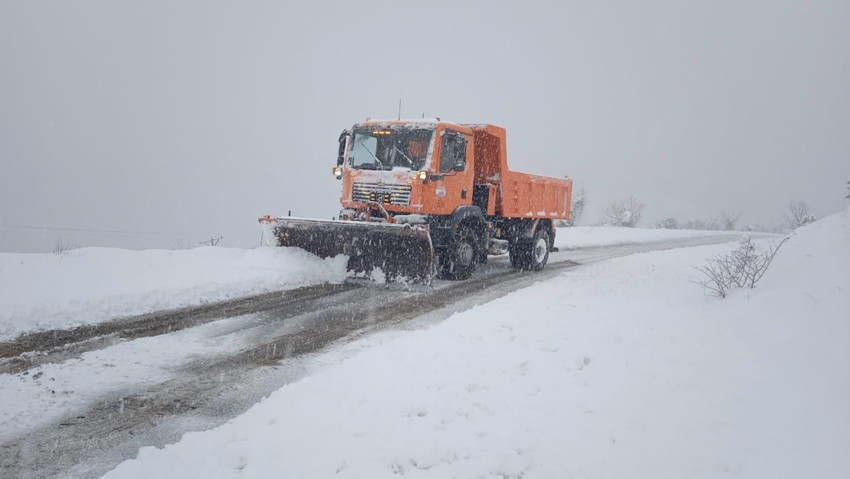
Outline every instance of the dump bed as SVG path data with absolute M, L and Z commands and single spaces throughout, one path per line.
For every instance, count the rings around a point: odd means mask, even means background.
M 566 219 L 570 217 L 572 181 L 568 179 L 559 179 L 517 172 L 507 171 L 502 174 L 501 195 L 502 216 L 510 218 L 516 217 Z
M 508 218 L 536 218 L 569 219 L 571 212 L 572 180 L 567 178 L 555 178 L 512 171 L 507 167 L 506 148 L 506 133 L 504 128 L 492 125 L 464 125 L 472 129 L 475 139 L 475 185 L 488 185 L 495 190 L 495 214 Z

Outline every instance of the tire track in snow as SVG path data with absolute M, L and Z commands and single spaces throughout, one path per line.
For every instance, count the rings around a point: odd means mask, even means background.
M 262 321 L 253 323 L 255 344 L 245 349 L 218 357 L 201 357 L 180 369 L 171 379 L 143 390 L 104 396 L 84 410 L 74 412 L 62 420 L 0 444 L 0 472 L 3 477 L 40 477 L 63 473 L 75 476 L 98 476 L 136 453 L 139 447 L 149 445 L 161 446 L 177 440 L 185 432 L 213 427 L 239 414 L 273 391 L 303 375 L 303 359 L 339 341 L 349 341 L 385 327 L 402 323 L 426 314 L 446 310 L 445 315 L 474 306 L 473 299 L 489 299 L 560 274 L 565 270 L 579 265 L 570 258 L 586 263 L 640 252 L 734 241 L 738 236 L 730 235 L 629 245 L 615 245 L 552 253 L 547 269 L 536 273 L 513 271 L 504 259 L 492 260 L 469 280 L 462 282 L 435 281 L 432 287 L 408 289 L 398 285 L 366 285 L 353 281 L 328 292 L 329 285 L 316 287 L 305 297 L 282 301 L 279 293 L 270 293 L 262 304 Z M 217 309 L 198 313 L 209 322 L 222 317 Z M 167 332 L 149 327 L 150 336 Z M 191 319 L 183 327 L 191 326 Z

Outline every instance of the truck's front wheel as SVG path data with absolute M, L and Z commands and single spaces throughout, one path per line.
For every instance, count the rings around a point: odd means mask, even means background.
M 480 254 L 478 250 L 478 243 L 475 232 L 470 228 L 461 228 L 460 230 L 447 249 L 440 252 L 439 257 L 440 275 L 443 279 L 458 280 L 463 280 L 469 278 L 475 269 L 478 258 Z

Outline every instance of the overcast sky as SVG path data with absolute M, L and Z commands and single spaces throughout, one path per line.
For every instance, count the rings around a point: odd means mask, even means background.
M 338 213 L 340 185 L 332 176 L 339 131 L 367 117 L 396 117 L 400 97 L 403 117 L 437 116 L 459 122 L 495 123 L 508 130 L 509 164 L 517 170 L 572 178 L 586 189 L 591 202 L 583 223 L 601 222 L 606 205 L 632 194 L 646 204 L 644 226 L 670 216 L 683 220 L 716 218 L 722 210 L 743 214 L 741 222 L 777 226 L 790 199 L 804 199 L 821 217 L 845 207 L 844 184 L 850 177 L 850 3 L 846 1 L 563 1 L 541 2 L 390 1 L 298 2 L 266 1 L 1 1 L 0 7 L 0 251 L 51 251 L 57 238 L 85 246 L 182 248 L 222 234 L 222 245 L 251 247 L 259 243 L 258 215 L 287 213 L 330 218 Z

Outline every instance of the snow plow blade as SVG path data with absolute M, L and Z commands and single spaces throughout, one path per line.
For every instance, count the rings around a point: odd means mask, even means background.
M 435 254 L 427 228 L 417 226 L 359 221 L 331 220 L 318 220 L 287 217 L 282 218 L 262 217 L 260 219 L 266 233 L 275 239 L 278 246 L 297 247 L 323 258 L 345 255 L 349 256 L 347 270 L 371 275 L 374 270 L 381 269 L 387 280 L 428 283 L 435 272 Z

